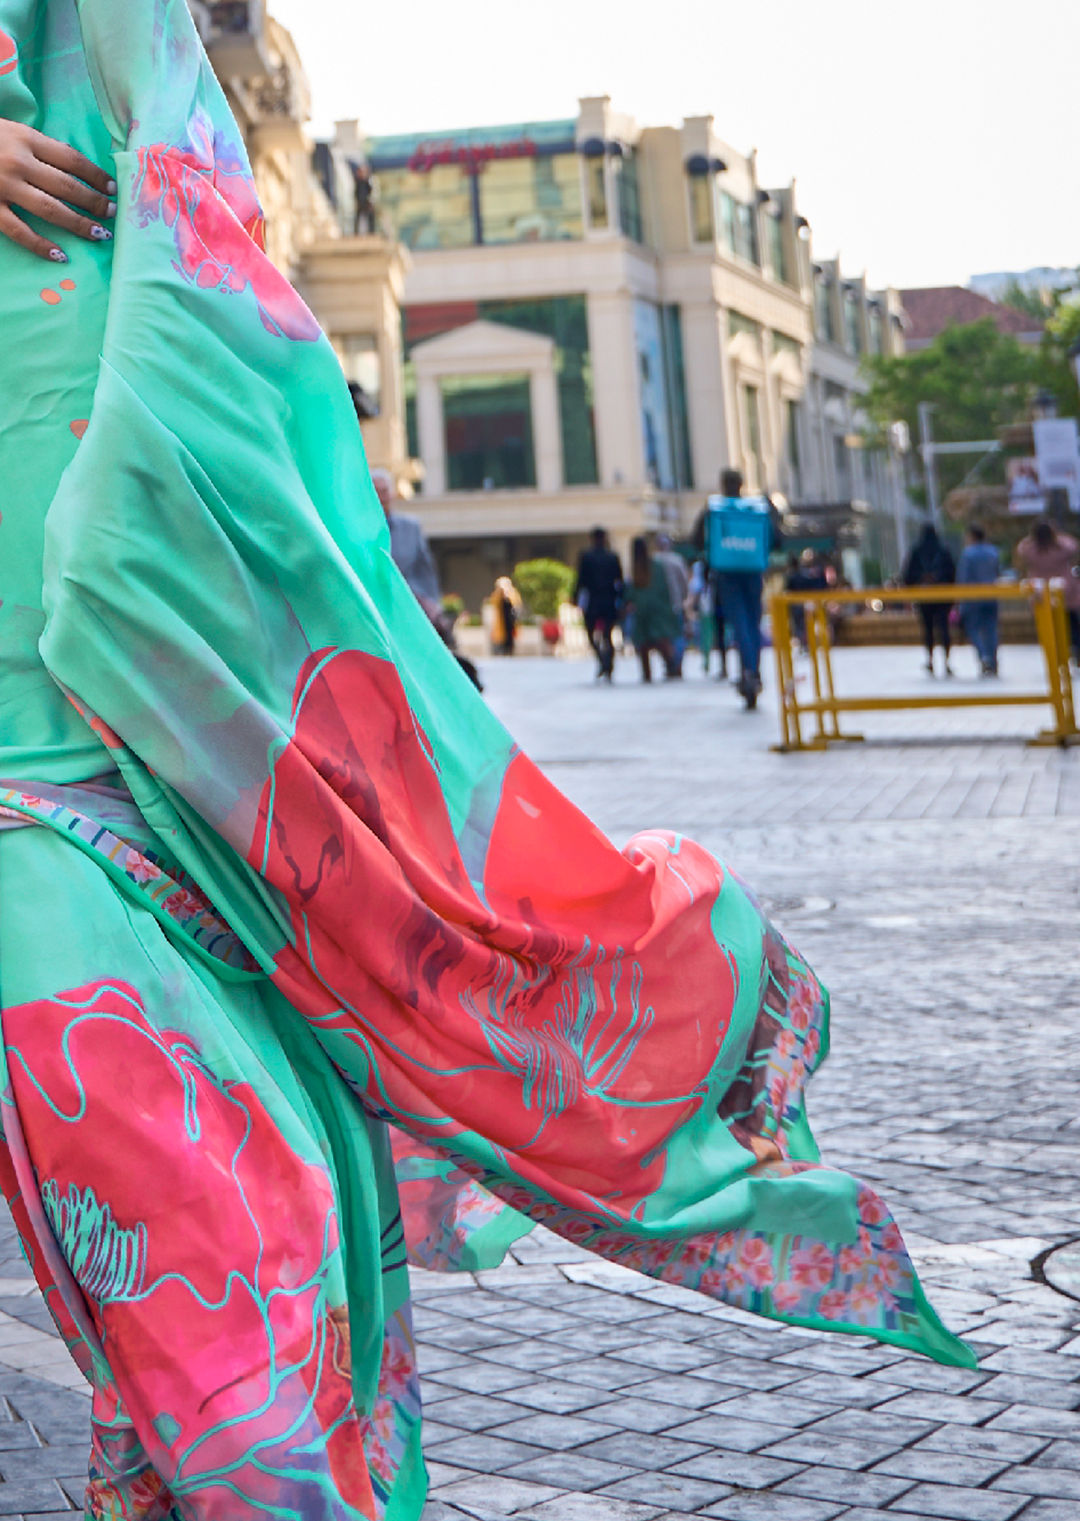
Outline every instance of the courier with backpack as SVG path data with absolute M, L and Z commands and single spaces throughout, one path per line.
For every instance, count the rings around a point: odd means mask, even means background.
M 722 494 L 709 498 L 705 518 L 705 555 L 726 617 L 732 627 L 741 665 L 738 689 L 748 709 L 755 708 L 760 691 L 761 623 L 763 573 L 767 569 L 774 536 L 771 507 L 765 496 L 745 497 L 741 495 L 742 479 L 738 473 L 725 471 L 721 480 Z

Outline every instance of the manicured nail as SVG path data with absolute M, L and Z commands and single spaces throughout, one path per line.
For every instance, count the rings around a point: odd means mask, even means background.
M 108 204 L 106 215 L 111 218 L 116 216 L 117 207 L 115 201 Z
M 110 179 L 107 183 L 106 189 L 106 193 L 110 195 L 115 195 L 117 188 L 117 184 L 115 180 Z
M 57 247 L 53 247 L 49 251 L 48 257 L 53 261 L 59 263 L 69 263 L 67 254 Z
M 112 240 L 113 236 L 112 232 L 95 223 L 90 230 L 90 238 L 97 241 L 103 241 Z

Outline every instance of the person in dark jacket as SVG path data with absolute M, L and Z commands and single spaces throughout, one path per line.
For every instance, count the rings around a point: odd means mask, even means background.
M 956 568 L 952 555 L 940 538 L 934 526 L 928 523 L 924 526 L 904 568 L 903 581 L 906 586 L 934 586 L 955 584 Z M 927 651 L 927 671 L 934 676 L 933 651 L 936 644 L 941 644 L 945 657 L 944 675 L 953 675 L 949 662 L 951 644 L 949 622 L 951 605 L 944 602 L 918 602 L 917 607 L 923 625 L 925 646 Z
M 600 526 L 591 531 L 591 546 L 580 555 L 574 599 L 582 612 L 589 641 L 598 660 L 597 678 L 611 681 L 613 677 L 614 657 L 613 633 L 621 608 L 624 585 L 620 561 L 609 546 L 606 531 Z

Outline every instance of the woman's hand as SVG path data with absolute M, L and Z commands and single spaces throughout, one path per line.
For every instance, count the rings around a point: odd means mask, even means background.
M 0 234 L 33 253 L 57 263 L 67 263 L 67 256 L 54 242 L 37 234 L 14 210 L 31 213 L 52 225 L 91 241 L 108 241 L 113 235 L 102 223 L 115 215 L 115 182 L 78 151 L 22 124 L 0 118 Z

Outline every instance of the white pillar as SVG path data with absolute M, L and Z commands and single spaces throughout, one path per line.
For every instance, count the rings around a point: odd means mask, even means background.
M 595 419 L 600 482 L 604 485 L 641 486 L 644 482 L 644 451 L 638 382 L 638 361 L 635 342 L 633 301 L 629 293 L 589 295 L 587 305 L 589 340 L 595 380 Z
M 557 492 L 563 484 L 563 470 L 560 417 L 556 377 L 553 368 L 533 369 L 530 374 L 530 391 L 537 486 L 540 491 Z
M 428 375 L 417 375 L 417 424 L 420 455 L 425 465 L 424 494 L 432 496 L 443 495 L 446 491 L 446 454 L 442 396 L 438 378 Z

